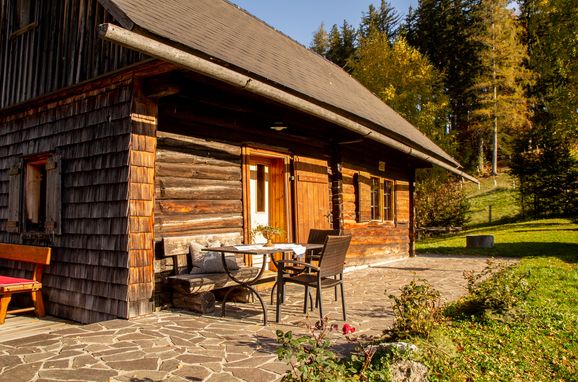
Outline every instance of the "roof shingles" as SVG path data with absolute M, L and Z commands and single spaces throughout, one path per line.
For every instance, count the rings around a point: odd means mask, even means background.
M 304 47 L 251 15 L 225 0 L 116 0 L 106 0 L 115 6 L 136 25 L 150 32 L 232 65 L 291 91 L 348 113 L 384 128 L 387 135 L 421 151 L 429 152 L 441 160 L 458 167 L 458 163 L 446 153 L 343 70 L 329 61 Z

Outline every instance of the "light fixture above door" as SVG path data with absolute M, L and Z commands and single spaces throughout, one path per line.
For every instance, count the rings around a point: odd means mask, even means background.
M 273 122 L 273 123 L 270 127 L 270 129 L 275 131 L 280 132 L 288 128 L 285 123 L 278 121 L 277 122 Z

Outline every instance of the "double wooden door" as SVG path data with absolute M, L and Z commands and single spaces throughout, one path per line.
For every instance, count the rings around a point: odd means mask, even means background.
M 257 149 L 245 148 L 244 153 L 244 197 L 246 240 L 251 241 L 251 231 L 259 224 L 280 227 L 286 234 L 276 240 L 299 242 L 306 242 L 310 228 L 325 229 L 331 228 L 331 210 L 328 165 L 326 160 L 290 155 Z M 264 239 L 257 236 L 256 241 L 260 243 Z

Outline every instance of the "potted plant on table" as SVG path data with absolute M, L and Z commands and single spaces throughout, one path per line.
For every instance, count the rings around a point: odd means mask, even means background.
M 285 232 L 282 228 L 266 225 L 257 225 L 252 231 L 252 236 L 254 241 L 257 235 L 260 234 L 267 240 L 265 246 L 269 247 L 273 246 L 272 238 L 277 235 L 281 235 Z

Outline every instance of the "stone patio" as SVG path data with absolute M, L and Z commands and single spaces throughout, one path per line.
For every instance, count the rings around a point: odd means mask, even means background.
M 302 288 L 288 285 L 281 324 L 262 325 L 262 315 L 258 303 L 228 305 L 227 318 L 220 317 L 220 306 L 213 315 L 202 316 L 189 312 L 172 310 L 129 321 L 117 320 L 82 326 L 76 325 L 31 336 L 5 341 L 0 340 L 0 382 L 39 381 L 148 381 L 249 381 L 254 382 L 279 380 L 288 366 L 276 359 L 275 329 L 291 330 L 297 333 L 306 333 L 305 322 L 314 323 L 318 318 L 318 312 L 314 310 L 308 320 L 302 313 Z M 456 299 L 465 293 L 465 282 L 462 276 L 463 270 L 478 270 L 484 268 L 486 257 L 429 256 L 410 258 L 362 269 L 353 270 L 345 274 L 348 322 L 358 329 L 357 333 L 378 334 L 392 322 L 391 304 L 384 292 L 393 293 L 399 292 L 399 288 L 415 278 L 426 279 L 441 291 L 444 301 Z M 324 290 L 324 306 L 331 322 L 341 324 L 341 302 L 333 302 L 333 290 Z M 269 306 L 269 321 L 274 320 L 274 306 Z

